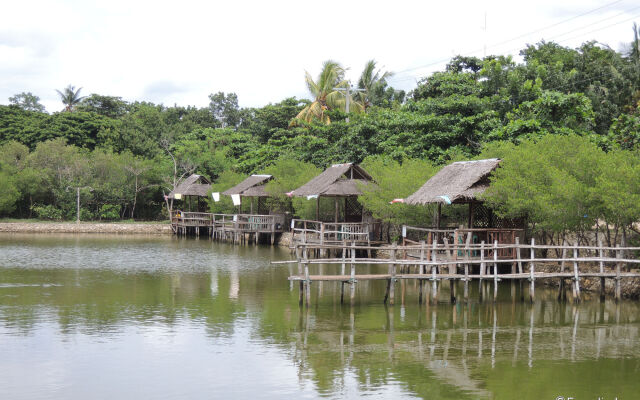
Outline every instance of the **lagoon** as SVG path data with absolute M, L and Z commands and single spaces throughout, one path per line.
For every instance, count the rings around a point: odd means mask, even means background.
M 506 284 L 496 303 L 473 300 L 468 304 L 449 304 L 446 288 L 442 289 L 440 305 L 417 305 L 417 284 L 398 282 L 396 306 L 385 307 L 382 303 L 385 282 L 358 282 L 355 306 L 341 305 L 339 283 L 313 283 L 311 307 L 298 307 L 298 290 L 286 280 L 294 265 L 272 265 L 269 261 L 289 259 L 288 249 L 265 246 L 242 246 L 166 236 L 0 234 L 0 399 L 186 399 L 235 398 L 243 399 L 322 398 L 525 399 L 565 398 L 588 399 L 606 398 L 634 399 L 640 391 L 640 303 L 633 301 L 599 303 L 596 295 L 577 305 L 556 302 L 554 290 L 541 288 L 533 305 L 512 300 Z M 327 273 L 335 266 L 317 266 Z

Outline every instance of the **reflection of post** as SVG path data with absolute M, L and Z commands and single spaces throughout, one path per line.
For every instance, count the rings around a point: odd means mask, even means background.
M 492 337 L 491 358 L 491 366 L 493 370 L 495 367 L 495 354 L 496 344 L 497 322 L 497 313 L 496 308 L 494 303 L 493 310 L 493 324 Z
M 387 317 L 388 338 L 388 342 L 389 362 L 393 362 L 394 338 L 394 317 L 393 308 L 385 306 L 385 309 Z
M 533 343 L 533 335 L 534 313 L 534 306 L 531 307 L 530 318 L 529 336 L 528 355 L 528 367 L 532 369 L 533 363 L 532 353 Z
M 517 361 L 519 345 L 520 344 L 521 332 L 520 328 L 518 328 L 516 334 L 516 338 L 514 346 L 514 351 L 512 363 L 512 366 L 516 366 L 515 365 Z
M 215 297 L 218 293 L 218 276 L 217 269 L 213 268 L 211 272 L 210 291 L 212 297 Z
M 239 280 L 238 269 L 237 265 L 233 265 L 230 271 L 230 278 L 231 284 L 230 282 L 229 297 L 231 299 L 236 299 L 238 298 L 239 290 Z
M 574 322 L 572 334 L 571 356 L 571 361 L 575 361 L 576 339 L 577 331 L 579 316 L 579 311 L 578 309 L 574 307 Z
M 351 362 L 353 358 L 354 348 L 353 350 L 354 342 L 354 341 L 355 319 L 353 307 L 351 307 L 350 310 L 350 323 L 349 344 L 349 361 Z
M 431 339 L 429 360 L 432 360 L 434 355 L 435 348 L 436 330 L 437 316 L 435 308 L 432 312 L 432 322 Z

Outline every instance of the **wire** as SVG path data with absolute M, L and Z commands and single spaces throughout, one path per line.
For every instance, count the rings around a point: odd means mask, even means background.
M 603 22 L 629 13 L 629 12 L 640 8 L 640 6 L 636 6 L 623 12 L 583 26 L 568 31 L 551 38 L 552 41 L 556 41 L 560 43 L 575 39 L 588 34 L 606 29 L 613 26 L 630 21 L 640 16 L 640 14 L 637 14 L 627 19 L 610 24 L 566 39 L 558 40 L 555 39 L 577 31 L 599 24 Z M 439 60 L 432 63 L 421 66 L 403 70 L 396 73 L 399 74 L 409 71 L 426 68 L 430 66 L 438 65 L 444 62 L 448 62 L 452 58 L 448 58 Z M 391 82 L 395 82 L 396 83 L 419 79 L 414 75 L 407 75 L 409 76 L 397 78 L 393 76 L 387 79 Z M 492 45 L 489 47 L 496 47 L 502 44 L 510 42 L 516 39 L 509 39 L 498 44 Z M 519 48 L 513 48 L 504 52 L 508 53 L 521 49 Z M 466 54 L 474 54 L 483 50 L 481 49 Z M 564 21 L 565 22 L 577 18 L 577 16 Z M 529 34 L 525 34 L 518 37 L 519 38 Z M 589 12 L 579 15 L 581 16 L 589 13 Z M 537 31 L 538 32 L 547 28 L 544 28 Z M 555 26 L 561 24 L 558 23 L 553 25 Z

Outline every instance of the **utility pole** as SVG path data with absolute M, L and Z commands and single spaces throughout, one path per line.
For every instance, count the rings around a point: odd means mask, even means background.
M 348 124 L 349 123 L 349 119 L 348 115 L 350 111 L 350 93 L 351 91 L 360 92 L 364 92 L 367 90 L 356 88 L 352 88 L 350 82 L 347 82 L 347 86 L 345 87 L 338 87 L 334 88 L 334 90 L 345 93 L 345 101 L 346 99 L 345 110 L 347 116 L 345 120 Z
M 83 189 L 88 188 L 91 192 L 94 189 L 89 186 L 78 186 L 74 188 L 76 188 L 77 198 L 76 205 L 77 203 L 77 218 L 76 223 L 80 224 L 80 189 Z M 71 188 L 70 187 L 66 187 L 67 191 Z

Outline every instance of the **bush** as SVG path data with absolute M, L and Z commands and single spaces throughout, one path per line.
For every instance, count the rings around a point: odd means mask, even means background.
M 59 209 L 52 205 L 35 205 L 31 207 L 33 212 L 39 219 L 50 220 L 63 220 L 63 211 Z
M 101 207 L 99 212 L 100 218 L 100 219 L 111 220 L 116 220 L 120 218 L 120 206 L 116 205 L 106 204 Z

